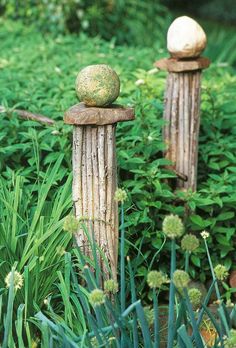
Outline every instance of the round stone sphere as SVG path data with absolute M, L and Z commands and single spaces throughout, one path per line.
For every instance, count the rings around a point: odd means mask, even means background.
M 205 32 L 202 28 L 196 21 L 191 18 L 187 16 L 181 16 L 174 20 L 169 29 L 167 35 L 167 47 L 172 57 L 177 58 L 195 58 L 200 56 L 206 46 L 207 40 Z
M 85 105 L 90 106 L 95 106 L 99 107 L 108 106 L 116 100 L 119 95 L 120 89 L 120 82 L 119 78 L 117 74 L 110 66 L 103 64 L 96 65 L 92 65 L 88 66 L 80 71 L 77 77 L 76 82 L 76 91 L 80 101 L 85 103 Z

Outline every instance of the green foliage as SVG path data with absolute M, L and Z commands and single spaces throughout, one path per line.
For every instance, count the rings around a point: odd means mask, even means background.
M 107 40 L 114 38 L 119 43 L 123 43 L 142 45 L 144 41 L 148 45 L 152 45 L 154 39 L 163 43 L 164 39 L 162 35 L 162 31 L 167 29 L 170 18 L 167 11 L 166 7 L 156 0 L 149 0 L 144 2 L 136 0 L 101 0 L 60 0 L 42 1 L 38 2 L 34 0 L 28 1 L 4 0 L 0 0 L 0 5 L 5 16 L 15 19 L 21 19 L 27 24 L 35 24 L 40 30 L 52 32 L 55 34 L 68 31 L 75 32 L 84 32 L 94 37 L 98 35 Z
M 228 27 L 215 25 L 215 23 L 207 22 L 203 22 L 203 27 L 206 31 L 208 39 L 208 42 L 205 54 L 207 56 L 214 62 L 220 65 L 224 66 L 231 65 L 236 66 L 236 53 L 234 48 L 236 43 L 236 39 L 234 34 L 235 32 L 235 28 L 230 26 Z M 234 13 L 236 12 L 231 12 Z
M 123 132 L 130 135 L 121 138 L 120 142 L 118 132 L 118 146 L 124 148 L 119 153 L 122 184 L 130 194 L 127 208 L 130 213 L 126 223 L 132 235 L 130 239 L 134 241 L 136 246 L 143 245 L 142 249 L 145 260 L 159 248 L 163 240 L 160 234 L 160 218 L 170 213 L 184 214 L 183 204 L 186 204 L 192 213 L 187 221 L 187 231 L 194 232 L 197 236 L 204 228 L 210 231 L 212 242 L 210 246 L 213 259 L 223 258 L 226 266 L 230 268 L 234 261 L 235 207 L 235 128 L 235 109 L 233 101 L 235 97 L 235 77 L 230 75 L 231 70 L 224 67 L 218 67 L 214 65 L 205 73 L 203 82 L 202 111 L 202 117 L 200 133 L 198 191 L 194 193 L 181 191 L 173 192 L 166 182 L 166 178 L 173 178 L 173 174 L 164 169 L 164 165 L 168 164 L 166 160 L 162 158 L 163 143 L 161 137 L 161 104 L 156 95 L 164 92 L 159 92 L 162 81 L 162 74 L 151 75 L 151 79 L 139 87 L 140 91 L 135 100 L 137 118 L 132 128 L 128 125 L 121 125 Z M 195 277 L 197 271 L 202 281 L 206 280 L 208 267 L 203 261 L 203 250 L 199 249 L 197 253 L 191 254 L 191 260 L 196 268 L 190 267 L 191 274 Z M 145 247 L 152 238 L 153 251 Z M 140 72 L 137 77 L 145 80 L 146 72 Z M 141 277 L 144 271 L 143 267 L 138 267 L 138 272 Z M 159 80 L 159 87 L 155 84 Z M 129 169 L 129 174 L 124 173 Z M 165 248 L 169 251 L 169 245 Z
M 223 1 L 219 0 L 204 1 L 190 2 L 151 0 L 140 1 L 136 0 L 60 0 L 42 1 L 30 0 L 26 1 L 20 0 L 0 0 L 0 17 L 23 21 L 27 25 L 33 25 L 39 30 L 45 33 L 51 32 L 56 38 L 60 32 L 61 35 L 69 32 L 78 33 L 84 33 L 92 37 L 100 37 L 113 43 L 144 46 L 159 48 L 164 48 L 166 45 L 166 33 L 169 25 L 176 15 L 171 12 L 174 8 L 178 11 L 178 15 L 189 13 L 193 18 L 200 17 L 200 22 L 207 34 L 208 42 L 206 53 L 214 62 L 227 63 L 236 65 L 236 56 L 234 48 L 236 43 L 234 26 L 230 26 L 229 22 L 235 23 L 235 4 L 230 0 Z M 221 24 L 222 20 L 226 20 L 226 25 Z M 213 22 L 208 20 L 213 18 Z M 215 20 L 220 21 L 215 24 Z M 169 6 L 170 10 L 165 7 Z
M 77 313 L 73 312 L 74 305 L 79 302 L 74 288 L 70 304 L 66 305 L 68 290 L 67 286 L 73 267 L 69 261 L 70 269 L 65 272 L 61 254 L 70 242 L 70 235 L 62 232 L 63 219 L 71 207 L 70 187 L 71 157 L 71 127 L 62 124 L 62 115 L 65 110 L 77 102 L 74 87 L 75 75 L 85 64 L 106 63 L 111 65 L 121 77 L 121 104 L 135 106 L 136 121 L 117 125 L 117 149 L 120 186 L 128 192 L 128 200 L 124 202 L 126 214 L 124 223 L 126 243 L 123 252 L 123 259 L 130 254 L 131 268 L 126 273 L 126 280 L 133 271 L 135 284 L 128 285 L 139 293 L 144 305 L 156 299 L 146 285 L 146 277 L 152 267 L 167 273 L 171 246 L 162 233 L 162 220 L 166 215 L 173 214 L 184 216 L 184 203 L 191 213 L 186 222 L 186 232 L 198 235 L 204 228 L 210 232 L 209 247 L 214 266 L 221 260 L 228 270 L 233 267 L 234 260 L 236 198 L 235 191 L 236 177 L 235 134 L 236 130 L 235 105 L 235 79 L 232 68 L 218 63 L 214 64 L 204 73 L 202 96 L 202 116 L 200 134 L 198 188 L 197 192 L 172 191 L 171 185 L 175 180 L 175 174 L 166 168 L 169 163 L 163 156 L 164 146 L 161 133 L 162 126 L 163 98 L 166 74 L 152 68 L 154 60 L 163 57 L 163 49 L 139 49 L 116 46 L 113 40 L 106 43 L 97 38 L 89 39 L 85 36 L 48 36 L 44 38 L 31 27 L 25 28 L 19 23 L 0 21 L 1 27 L 0 36 L 2 48 L 0 60 L 0 82 L 1 88 L 0 103 L 9 110 L 1 114 L 0 135 L 0 164 L 1 168 L 0 201 L 1 275 L 0 284 L 2 288 L 0 301 L 5 320 L 11 311 L 11 301 L 7 312 L 7 291 L 3 280 L 14 265 L 24 276 L 24 288 L 17 291 L 14 300 L 13 318 L 16 323 L 12 330 L 22 331 L 22 318 L 34 314 L 36 310 L 45 310 L 44 300 L 52 295 L 53 312 L 48 305 L 49 316 L 51 322 L 62 321 L 59 332 L 67 332 L 74 337 L 70 330 L 78 328 L 76 335 L 84 335 L 85 323 L 78 325 L 81 315 L 80 304 L 76 309 Z M 202 243 L 200 247 L 190 254 L 189 271 L 192 278 L 206 280 L 210 277 L 210 267 L 205 261 L 205 252 Z M 56 121 L 54 126 L 44 126 L 35 122 L 22 120 L 12 111 L 16 107 L 47 115 Z M 45 317 L 41 329 L 46 348 L 52 327 L 48 328 Z M 183 253 L 180 249 L 177 256 L 178 269 L 184 266 Z M 30 338 L 30 322 L 24 328 L 30 347 L 35 337 Z M 142 308 L 135 306 L 140 322 L 144 323 Z M 128 290 L 134 304 L 137 293 Z M 137 317 L 132 324 L 133 331 L 138 324 Z M 146 324 L 142 324 L 144 336 L 147 330 Z M 180 328 L 181 337 L 185 337 L 186 332 Z M 4 325 L 1 321 L 1 332 Z M 67 326 L 64 330 L 64 320 Z
M 64 216 L 66 215 L 71 208 L 71 175 L 60 188 L 60 167 L 64 156 L 60 156 L 54 165 L 49 166 L 44 180 L 39 180 L 34 183 L 30 184 L 24 177 L 16 175 L 12 172 L 12 176 L 9 181 L 0 176 L 0 244 L 1 248 L 0 261 L 0 266 L 1 276 L 0 280 L 2 313 L 9 312 L 6 308 L 7 304 L 7 294 L 5 281 L 7 276 L 13 267 L 23 276 L 23 287 L 19 288 L 14 296 L 14 310 L 9 321 L 22 320 L 22 314 L 24 311 L 24 318 L 28 318 L 35 313 L 38 308 L 44 307 L 44 301 L 55 289 L 54 283 L 57 278 L 57 271 L 63 267 L 63 255 L 67 247 L 70 243 L 71 236 L 62 230 Z M 3 321 L 0 319 L 0 336 L 2 339 L 3 329 L 5 326 L 4 322 L 8 318 L 3 315 Z M 10 326 L 9 337 L 18 330 L 17 328 Z M 10 286 L 9 297 L 11 292 Z
M 160 348 L 160 336 L 163 340 L 162 328 L 159 324 L 159 312 L 160 308 L 158 304 L 159 291 L 151 285 L 153 291 L 149 310 L 142 305 L 136 287 L 136 278 L 129 258 L 127 258 L 129 282 L 121 277 L 120 292 L 115 291 L 112 295 L 103 290 L 104 275 L 97 258 L 99 254 L 107 261 L 99 248 L 89 238 L 93 255 L 92 260 L 84 256 L 79 249 L 74 249 L 64 254 L 64 267 L 57 271 L 57 279 L 56 283 L 59 293 L 54 292 L 44 300 L 46 309 L 40 310 L 29 322 L 39 329 L 41 336 L 41 347 L 93 347 L 121 347 L 130 346 L 148 348 Z M 203 301 L 198 302 L 198 311 L 193 310 L 190 294 L 187 290 L 189 275 L 184 271 L 176 270 L 170 286 L 175 289 L 170 300 L 175 300 L 174 311 L 168 313 L 173 325 L 172 331 L 168 331 L 168 347 L 173 348 L 176 341 L 178 348 L 191 348 L 195 347 L 204 348 L 205 343 L 201 335 L 201 329 L 207 325 L 216 334 L 214 346 L 226 346 L 234 342 L 235 333 L 233 329 L 236 318 L 236 305 L 230 310 L 222 301 L 208 248 L 207 240 L 204 239 L 207 254 L 212 276 L 212 283 Z M 17 342 L 23 348 L 25 345 L 24 341 L 28 341 L 28 346 L 32 346 L 35 341 L 34 331 L 29 329 L 29 323 L 22 320 L 26 308 L 23 304 L 19 306 L 15 324 L 17 334 L 15 343 L 12 328 L 13 309 L 15 298 L 19 289 L 14 288 L 14 276 L 12 271 L 8 293 L 7 312 L 3 311 L 5 320 L 5 325 L 3 333 L 3 347 L 13 348 Z M 214 288 L 218 299 L 217 316 L 214 316 L 207 306 Z M 122 309 L 122 291 L 132 300 Z M 120 265 L 124 260 L 124 233 L 121 237 L 121 252 Z M 55 311 L 55 304 L 57 308 L 60 301 L 60 311 Z M 153 276 L 159 275 L 158 271 L 152 271 Z M 88 231 L 84 225 L 84 232 L 89 236 Z M 169 345 L 170 333 L 173 340 Z M 0 310 L 3 305 L 0 300 Z M 175 240 L 171 242 L 175 247 Z M 23 337 L 26 330 L 27 336 Z
M 235 93 L 235 78 L 230 67 L 213 64 L 204 74 L 202 96 L 202 117 L 200 133 L 198 191 L 194 193 L 188 192 L 173 192 L 166 179 L 174 182 L 176 176 L 164 167 L 170 163 L 163 157 L 164 146 L 161 133 L 162 126 L 163 98 L 166 74 L 152 68 L 153 62 L 162 56 L 162 51 L 145 48 L 141 49 L 116 47 L 113 42 L 106 43 L 97 38 L 88 40 L 86 36 L 59 36 L 54 40 L 49 36 L 45 39 L 31 28 L 23 28 L 19 23 L 1 22 L 2 28 L 0 35 L 3 48 L 0 61 L 0 78 L 1 92 L 0 103 L 11 109 L 16 106 L 54 118 L 56 122 L 54 126 L 47 127 L 31 121 L 23 121 L 10 112 L 3 114 L 0 129 L 0 155 L 1 171 L 6 179 L 10 179 L 14 171 L 25 176 L 27 181 L 33 183 L 38 179 L 43 180 L 49 163 L 55 163 L 60 154 L 64 155 L 57 179 L 64 181 L 71 170 L 71 128 L 62 124 L 62 115 L 65 110 L 77 102 L 74 87 L 76 73 L 85 65 L 97 63 L 108 63 L 119 73 L 121 80 L 121 96 L 118 103 L 135 106 L 136 122 L 119 123 L 117 131 L 118 165 L 120 186 L 125 188 L 128 194 L 128 200 L 125 204 L 126 211 L 125 224 L 129 242 L 124 253 L 137 256 L 133 264 L 134 270 L 140 280 L 138 284 L 141 291 L 144 284 L 142 280 L 152 259 L 155 265 L 160 261 L 164 272 L 166 262 L 162 262 L 158 255 L 158 251 L 164 240 L 161 232 L 161 221 L 168 213 L 184 215 L 183 203 L 187 205 L 191 213 L 186 223 L 187 231 L 197 235 L 204 229 L 209 230 L 212 242 L 209 246 L 214 260 L 221 258 L 227 268 L 232 267 L 234 261 L 235 207 L 236 200 L 235 189 L 236 174 L 235 170 L 236 158 L 235 153 L 236 111 L 234 103 Z M 202 262 L 204 251 L 202 247 L 190 255 L 190 272 L 193 278 L 200 278 L 204 282 L 209 275 L 209 266 Z M 166 257 L 169 257 L 170 243 L 165 245 Z M 179 259 L 178 264 L 184 262 Z

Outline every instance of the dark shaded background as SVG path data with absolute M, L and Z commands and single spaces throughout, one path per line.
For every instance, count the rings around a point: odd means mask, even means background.
M 212 20 L 216 22 L 228 24 L 236 25 L 236 0 L 212 0 L 208 1 L 202 0 L 195 1 L 183 0 L 163 0 L 162 3 L 166 5 L 171 11 L 175 11 L 177 12 L 181 11 L 207 20 Z
M 203 22 L 206 28 L 210 27 L 210 31 L 221 28 L 226 31 L 227 27 L 235 29 L 236 21 L 236 0 L 212 0 L 208 1 L 202 0 L 144 0 L 73 0 L 57 0 L 45 1 L 31 0 L 27 1 L 21 0 L 0 0 L 0 16 L 17 20 L 23 20 L 26 25 L 32 25 L 45 32 L 50 32 L 56 34 L 70 32 L 79 33 L 83 32 L 91 36 L 96 36 L 98 35 L 107 40 L 113 39 L 119 44 L 150 46 L 155 42 L 162 42 L 163 38 L 163 34 L 167 29 L 170 23 L 176 16 L 186 14 L 190 15 Z

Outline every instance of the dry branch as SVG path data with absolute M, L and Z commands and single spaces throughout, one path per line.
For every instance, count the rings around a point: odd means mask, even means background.
M 0 113 L 10 113 L 14 112 L 18 114 L 20 117 L 28 120 L 32 120 L 49 125 L 52 125 L 56 122 L 53 120 L 52 119 L 40 114 L 35 114 L 31 112 L 25 110 L 17 109 L 7 109 L 3 106 L 0 106 Z

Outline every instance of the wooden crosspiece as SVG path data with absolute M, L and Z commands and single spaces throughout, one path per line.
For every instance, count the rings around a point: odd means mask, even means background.
M 65 114 L 64 121 L 74 126 L 73 133 L 73 197 L 75 216 L 87 226 L 88 232 L 108 258 L 114 279 L 116 279 L 117 274 L 118 238 L 118 210 L 117 203 L 114 199 L 114 195 L 117 188 L 116 151 L 115 138 L 116 122 L 134 120 L 134 112 L 132 108 L 127 108 L 117 105 L 112 105 L 106 108 L 98 107 L 88 107 L 81 103 L 70 108 Z M 84 254 L 91 257 L 91 248 L 83 228 L 80 228 L 75 237 L 77 245 L 81 248 Z M 107 274 L 106 266 L 100 257 L 100 263 L 105 274 Z

